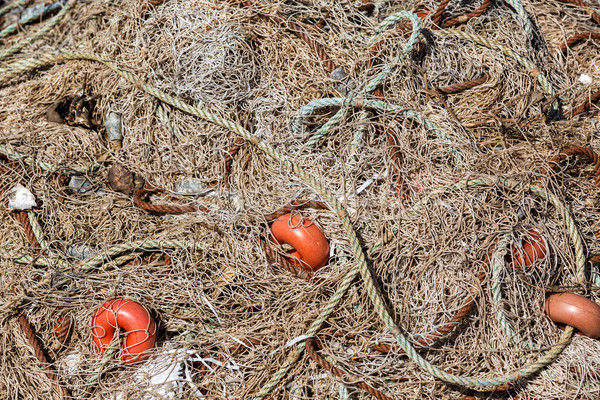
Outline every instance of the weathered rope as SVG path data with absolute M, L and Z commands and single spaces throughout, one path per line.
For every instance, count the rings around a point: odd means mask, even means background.
M 462 160 L 462 156 L 454 147 L 452 139 L 445 133 L 433 122 L 420 114 L 413 111 L 404 109 L 398 106 L 377 100 L 357 98 L 326 98 L 313 101 L 302 107 L 293 121 L 291 127 L 292 131 L 298 131 L 305 118 L 316 111 L 328 107 L 344 107 L 348 108 L 355 107 L 359 107 L 389 113 L 397 113 L 397 118 L 405 118 L 413 120 L 421 124 L 427 129 L 433 132 L 435 135 L 446 143 L 453 153 L 458 163 Z
M 594 182 L 597 187 L 600 188 L 600 158 L 596 152 L 590 148 L 577 146 L 579 147 L 573 147 L 560 151 L 560 153 L 555 156 L 550 160 L 551 168 L 553 169 L 557 169 L 559 163 L 563 161 L 569 157 L 575 156 L 579 156 L 585 158 L 589 161 L 594 164 L 595 172 L 595 180 Z
M 1 8 L 0 9 L 0 16 L 1 16 L 13 10 L 14 9 L 27 5 L 31 0 L 17 0 L 7 4 L 7 5 Z
M 489 77 L 485 74 L 481 77 L 473 80 L 461 82 L 451 85 L 437 88 L 438 91 L 444 94 L 453 94 L 457 93 L 473 88 L 482 84 L 488 81 Z
M 60 23 L 66 15 L 76 4 L 78 0 L 68 0 L 68 2 L 64 5 L 59 13 L 54 17 L 41 29 L 37 32 L 29 36 L 20 42 L 10 48 L 0 52 L 0 61 L 1 61 L 14 54 L 18 52 L 30 44 L 36 41 L 44 36 Z
M 600 33 L 592 32 L 581 32 L 583 33 L 576 34 L 568 38 L 567 38 L 566 42 L 562 43 L 560 47 L 560 52 L 566 53 L 567 49 L 572 47 L 577 44 L 585 40 L 589 40 L 591 39 L 596 40 L 600 40 Z
M 450 374 L 434 366 L 418 354 L 416 350 L 400 331 L 382 303 L 373 298 L 374 293 L 369 287 L 367 291 L 378 314 L 385 324 L 395 335 L 398 343 L 412 360 L 421 368 L 437 378 L 447 382 L 467 387 L 495 387 L 511 383 L 535 373 L 554 361 L 568 344 L 568 333 L 566 330 L 560 341 L 543 354 L 534 362 L 516 371 L 500 376 L 478 379 Z M 433 192 L 409 209 L 409 213 L 417 213 L 436 196 L 440 194 L 463 190 L 472 187 L 500 185 L 513 190 L 524 190 L 529 191 L 551 202 L 563 218 L 569 232 L 573 233 L 572 237 L 579 237 L 574 223 L 568 211 L 556 197 L 545 191 L 535 186 L 521 184 L 512 180 L 487 177 L 458 182 L 443 189 Z M 579 267 L 581 258 L 585 260 L 583 254 L 583 245 L 580 240 L 574 240 L 575 251 Z M 370 252 L 375 252 L 389 239 L 385 238 L 371 248 Z M 398 229 L 391 229 L 388 236 L 396 234 Z M 365 274 L 361 273 L 366 284 Z
M 56 173 L 69 176 L 74 175 L 79 175 L 97 171 L 101 167 L 102 163 L 94 163 L 88 166 L 76 167 L 73 168 L 69 167 L 60 167 L 49 163 L 38 161 L 34 157 L 23 154 L 5 145 L 0 144 L 0 153 L 8 158 L 7 159 L 20 161 L 31 166 L 37 167 L 47 172 Z M 4 69 L 0 69 L 0 74 L 2 74 Z
M 24 314 L 21 314 L 18 319 L 22 330 L 27 340 L 34 351 L 35 356 L 39 363 L 42 369 L 50 380 L 52 381 L 53 385 L 63 399 L 72 399 L 67 389 L 60 385 L 57 374 L 52 368 L 38 340 L 32 327 Z
M 63 7 L 63 5 L 66 0 L 60 0 L 55 3 L 46 6 L 42 8 L 35 8 L 34 12 L 28 13 L 23 17 L 20 18 L 18 22 L 10 25 L 3 29 L 0 33 L 0 38 L 3 38 L 15 32 L 20 26 L 31 23 L 33 21 L 39 20 L 43 17 Z
M 591 94 L 588 99 L 572 112 L 572 118 L 587 111 L 591 108 L 591 105 L 599 100 L 600 100 L 600 90 L 597 90 L 597 91 Z
M 121 344 L 120 341 L 118 329 L 117 329 L 114 336 L 112 341 L 107 349 L 106 349 L 94 374 L 88 379 L 87 386 L 84 393 L 80 397 L 80 399 L 83 400 L 87 399 L 92 394 L 95 387 L 102 374 L 119 349 Z
M 384 69 L 369 81 L 366 85 L 355 97 L 364 97 L 372 93 L 384 82 L 387 77 L 396 67 L 402 63 L 413 49 L 419 38 L 421 31 L 421 24 L 419 19 L 415 14 L 408 12 L 402 11 L 388 17 L 382 22 L 369 39 L 367 43 L 368 47 L 372 46 L 376 43 L 379 36 L 385 31 L 399 22 L 403 20 L 409 19 L 412 24 L 412 33 L 406 44 L 398 55 L 394 64 L 387 65 Z M 347 115 L 349 109 L 347 101 L 339 105 L 340 108 L 337 113 L 326 122 L 305 144 L 306 147 L 311 148 L 317 145 L 319 141 Z M 351 145 L 355 150 L 362 139 L 364 131 L 364 127 L 360 127 L 355 135 Z M 362 112 L 359 116 L 359 120 L 363 125 L 369 115 L 365 112 Z
M 348 272 L 336 291 L 307 332 L 307 336 L 314 336 L 335 308 L 352 283 L 357 274 L 360 273 L 370 299 L 377 313 L 386 326 L 394 335 L 409 357 L 421 368 L 437 378 L 452 383 L 468 387 L 496 386 L 512 382 L 522 377 L 529 376 L 554 361 L 567 344 L 559 343 L 546 352 L 535 362 L 515 372 L 496 377 L 478 379 L 452 375 L 436 367 L 421 357 L 403 335 L 387 311 L 367 264 L 365 255 L 347 212 L 335 196 L 317 180 L 275 149 L 255 136 L 238 124 L 224 119 L 205 110 L 191 106 L 147 84 L 141 82 L 134 74 L 120 69 L 113 63 L 105 60 L 94 54 L 83 52 L 66 52 L 48 54 L 38 59 L 31 59 L 19 61 L 0 70 L 0 83 L 4 83 L 24 72 L 65 59 L 85 59 L 102 63 L 143 91 L 156 97 L 160 100 L 190 114 L 214 123 L 228 129 L 249 141 L 263 152 L 299 177 L 321 195 L 329 204 L 331 208 L 339 217 L 350 244 L 352 252 L 356 259 L 356 263 Z M 306 346 L 302 341 L 279 369 L 255 397 L 262 398 L 270 393 L 300 357 Z M 463 181 L 446 189 L 455 190 L 474 185 L 490 185 L 499 184 L 513 189 L 528 188 L 513 181 L 501 179 L 482 178 L 478 180 Z M 379 103 L 385 110 L 389 110 L 389 105 L 371 100 L 353 99 L 351 103 L 375 104 Z M 134 247 L 138 248 L 149 241 L 143 241 Z M 561 206 L 558 211 L 562 214 L 567 211 Z M 103 254 L 99 261 L 105 259 Z
M 522 24 L 529 42 L 532 43 L 534 39 L 534 32 L 531 20 L 528 14 L 525 10 L 520 0 L 503 0 L 508 4 L 515 10 Z
M 484 14 L 489 8 L 491 4 L 491 0 L 484 0 L 481 6 L 477 9 L 473 11 L 466 14 L 455 17 L 447 20 L 442 24 L 442 28 L 447 28 L 459 25 L 468 22 L 470 19 L 478 17 Z

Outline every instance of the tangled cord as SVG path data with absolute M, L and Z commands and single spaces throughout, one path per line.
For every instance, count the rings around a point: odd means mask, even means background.
M 298 37 L 304 41 L 318 56 L 327 71 L 331 72 L 337 68 L 323 47 L 317 43 L 303 27 L 291 19 L 287 19 L 278 13 L 271 16 L 277 23 L 293 32 Z M 245 7 L 252 8 L 256 6 L 256 3 L 250 0 L 228 0 L 231 2 L 240 4 Z
M 68 59 L 83 59 L 102 63 L 143 91 L 185 112 L 229 129 L 250 142 L 262 151 L 298 176 L 324 198 L 340 219 L 356 261 L 355 265 L 350 269 L 335 293 L 312 324 L 306 334 L 311 337 L 319 330 L 325 321 L 337 306 L 357 275 L 361 276 L 368 295 L 378 315 L 388 329 L 395 335 L 398 342 L 409 357 L 421 368 L 437 378 L 447 382 L 469 387 L 482 387 L 503 385 L 534 374 L 556 359 L 567 343 L 563 340 L 541 355 L 537 361 L 511 373 L 489 378 L 476 378 L 452 375 L 434 366 L 419 355 L 414 347 L 408 342 L 387 311 L 376 284 L 366 262 L 366 257 L 347 213 L 336 197 L 319 181 L 292 162 L 289 158 L 255 136 L 241 126 L 202 109 L 191 106 L 139 80 L 134 74 L 124 71 L 111 62 L 91 53 L 66 51 L 47 54 L 35 59 L 20 60 L 0 70 L 0 83 L 4 83 L 25 72 Z M 262 398 L 268 395 L 300 357 L 306 346 L 302 341 L 279 369 L 255 397 Z M 472 180 L 457 183 L 446 190 L 453 190 L 478 185 L 492 185 L 499 184 L 514 189 L 524 188 L 530 190 L 537 190 L 549 199 L 554 197 L 538 188 L 525 187 L 511 180 L 483 178 L 477 181 Z M 352 99 L 349 105 L 359 107 L 381 107 L 385 110 L 395 110 L 391 105 L 367 99 Z M 566 218 L 568 212 L 557 199 L 556 207 L 561 215 Z M 137 248 L 153 241 L 143 241 L 135 244 Z M 574 330 L 568 327 L 564 334 L 569 337 Z M 576 248 L 577 255 L 583 252 L 583 248 Z M 569 231 L 577 229 L 573 226 L 568 226 Z M 98 256 L 102 261 L 106 255 Z M 400 106 L 395 109 L 401 111 Z
M 336 367 L 318 354 L 318 347 L 316 339 L 311 337 L 306 340 L 306 349 L 307 353 L 319 366 L 332 373 L 336 376 L 344 379 L 344 383 L 349 383 L 354 384 L 367 392 L 377 399 L 380 400 L 391 400 L 391 398 L 359 379 L 351 376 L 341 369 Z
M 591 8 L 587 3 L 582 0 L 562 0 L 568 3 L 572 4 L 585 9 L 585 10 L 596 23 L 600 25 L 600 14 L 597 13 L 595 9 Z
M 563 150 L 549 161 L 552 169 L 558 169 L 558 164 L 572 156 L 579 156 L 584 158 L 594 164 L 595 172 L 595 185 L 600 188 L 600 158 L 596 152 L 590 148 L 577 146 L 579 147 L 573 147 Z

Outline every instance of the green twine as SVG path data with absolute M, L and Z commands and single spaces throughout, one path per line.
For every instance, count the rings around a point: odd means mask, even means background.
M 19 61 L 0 70 L 0 83 L 4 83 L 25 72 L 65 59 L 86 59 L 102 63 L 143 91 L 183 111 L 228 129 L 251 143 L 304 181 L 328 202 L 331 208 L 339 217 L 350 244 L 356 263 L 347 274 L 336 291 L 306 334 L 313 337 L 336 307 L 358 273 L 361 275 L 366 291 L 377 313 L 386 326 L 395 335 L 398 342 L 408 356 L 412 360 L 421 368 L 437 378 L 447 382 L 469 387 L 496 386 L 512 382 L 535 373 L 556 359 L 568 342 L 562 342 L 555 345 L 535 362 L 509 374 L 495 377 L 481 379 L 452 375 L 436 367 L 421 357 L 403 335 L 387 311 L 367 264 L 363 250 L 347 213 L 336 197 L 319 181 L 292 162 L 289 158 L 255 136 L 238 124 L 220 117 L 205 110 L 191 106 L 167 94 L 148 84 L 142 83 L 134 74 L 120 69 L 113 63 L 91 53 L 83 52 L 66 52 L 48 54 L 39 58 Z M 262 398 L 269 394 L 299 358 L 305 347 L 304 343 L 300 343 L 280 369 L 255 397 Z M 531 188 L 509 180 L 496 180 L 488 178 L 459 182 L 446 190 L 462 189 L 467 186 L 500 184 L 514 189 Z M 564 217 L 566 209 L 559 203 L 557 208 Z M 567 328 L 565 335 L 572 335 L 572 328 Z M 356 105 L 357 101 L 353 99 L 352 104 Z M 583 249 L 576 249 L 576 254 Z
M 60 23 L 69 11 L 74 7 L 78 0 L 69 0 L 62 8 L 60 12 L 54 17 L 41 29 L 37 32 L 29 36 L 20 42 L 8 49 L 4 51 L 0 52 L 0 61 L 1 61 L 14 54 L 18 52 L 30 44 L 36 41 L 44 36 Z
M 0 16 L 1 16 L 19 7 L 24 6 L 32 0 L 18 0 L 12 2 L 1 8 L 0 9 Z
M 418 17 L 411 12 L 401 11 L 386 18 L 375 31 L 368 41 L 369 48 L 374 44 L 381 33 L 393 26 L 400 21 L 408 19 L 412 22 L 412 32 L 407 43 L 398 55 L 396 64 L 401 64 L 412 50 L 417 42 L 421 32 L 421 23 Z M 305 146 L 309 148 L 313 147 L 332 129 L 339 124 L 342 119 L 347 115 L 349 108 L 343 103 L 337 113 L 331 118 L 306 142 Z M 392 64 L 385 67 L 382 71 L 369 81 L 365 87 L 357 94 L 357 97 L 365 97 L 372 93 L 376 88 L 384 82 L 387 77 L 397 66 Z M 364 125 L 357 132 L 353 140 L 352 145 L 354 148 L 358 147 L 364 133 Z M 368 113 L 362 112 L 358 118 L 363 124 L 368 117 Z
M 12 160 L 23 162 L 27 165 L 37 167 L 46 172 L 55 173 L 69 176 L 76 175 L 83 175 L 97 171 L 103 164 L 96 162 L 88 166 L 74 167 L 61 167 L 48 163 L 36 160 L 34 157 L 23 154 L 5 145 L 0 145 L 0 153 Z M 1 75 L 2 69 L 0 69 L 0 77 Z
M 21 17 L 17 23 L 12 24 L 0 31 L 0 38 L 3 38 L 15 32 L 20 26 L 28 24 L 33 21 L 38 20 L 45 15 L 54 11 L 62 7 L 62 3 L 66 0 L 60 0 L 62 1 L 51 4 L 47 6 L 34 9 L 33 12 Z

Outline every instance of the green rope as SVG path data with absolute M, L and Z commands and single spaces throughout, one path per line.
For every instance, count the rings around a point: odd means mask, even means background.
M 0 16 L 1 16 L 11 11 L 16 8 L 24 6 L 32 0 L 18 0 L 12 2 L 1 8 L 0 9 Z
M 462 162 L 462 157 L 455 147 L 451 138 L 444 132 L 432 121 L 418 113 L 383 101 L 370 99 L 355 98 L 351 99 L 341 98 L 326 98 L 312 101 L 300 109 L 297 115 L 292 122 L 292 129 L 298 130 L 300 126 L 306 118 L 317 110 L 329 107 L 355 107 L 365 109 L 374 110 L 386 113 L 396 113 L 399 118 L 406 118 L 416 121 L 432 132 L 439 138 L 445 142 L 451 150 L 457 163 Z
M 417 42 L 421 32 L 421 23 L 419 18 L 411 12 L 401 11 L 388 17 L 380 24 L 368 41 L 367 45 L 370 47 L 376 42 L 381 33 L 394 26 L 399 22 L 403 20 L 410 19 L 412 26 L 412 32 L 406 44 L 396 59 L 396 64 L 401 64 L 412 50 Z M 309 148 L 313 147 L 332 129 L 339 124 L 342 119 L 347 115 L 349 108 L 343 103 L 336 114 L 331 118 L 306 142 L 305 146 Z M 394 63 L 386 66 L 383 70 L 369 81 L 365 87 L 357 95 L 357 97 L 365 97 L 371 94 L 376 88 L 382 84 L 390 73 L 397 67 Z M 358 130 L 351 145 L 355 149 L 358 147 L 364 133 L 364 123 L 368 117 L 367 113 L 363 111 L 359 116 L 359 120 L 363 125 Z
M 549 201 L 560 213 L 563 219 L 575 248 L 576 266 L 576 279 L 579 284 L 585 284 L 586 280 L 585 274 L 586 260 L 584 253 L 584 246 L 583 241 L 576 227 L 574 220 L 568 211 L 560 202 L 556 197 L 535 186 L 531 186 L 526 189 L 532 193 L 540 197 Z M 525 341 L 512 329 L 500 304 L 502 302 L 501 281 L 501 275 L 505 265 L 504 254 L 507 243 L 512 235 L 507 235 L 501 239 L 495 252 L 492 258 L 492 292 L 494 302 L 498 305 L 497 316 L 498 321 L 504 333 L 515 343 L 521 343 Z M 537 349 L 533 344 L 527 343 L 530 348 Z
M 469 33 L 450 29 L 432 31 L 433 34 L 443 37 L 455 36 L 461 39 L 470 41 L 484 46 L 492 50 L 500 52 L 506 56 L 513 58 L 522 66 L 535 78 L 536 78 L 544 90 L 550 97 L 554 97 L 556 93 L 552 85 L 532 61 L 522 56 L 513 50 L 505 47 L 482 36 Z M 557 100 L 553 100 L 552 105 L 554 111 L 559 112 L 559 104 Z
M 28 24 L 33 21 L 38 20 L 47 14 L 52 12 L 62 7 L 62 3 L 66 0 L 62 0 L 59 2 L 57 2 L 44 7 L 39 7 L 33 6 L 33 11 L 29 13 L 25 13 L 26 15 L 21 17 L 17 23 L 12 24 L 0 31 L 0 38 L 3 38 L 15 32 L 20 26 Z
M 65 16 L 74 6 L 77 2 L 77 0 L 69 0 L 62 8 L 60 12 L 54 17 L 41 29 L 37 32 L 29 36 L 20 42 L 8 49 L 0 53 L 0 61 L 1 61 L 25 48 L 25 47 L 43 37 L 62 21 Z
M 528 14 L 525 10 L 520 0 L 505 0 L 505 2 L 511 6 L 516 12 L 523 25 L 525 31 L 528 39 L 530 43 L 532 42 L 534 37 L 532 24 L 530 18 Z
M 47 172 L 60 174 L 69 176 L 87 174 L 97 171 L 103 164 L 96 162 L 88 166 L 76 167 L 60 167 L 46 162 L 38 161 L 32 157 L 21 153 L 4 145 L 0 145 L 0 153 L 12 160 L 19 161 L 31 166 L 37 167 Z M 0 76 L 4 70 L 0 69 Z
M 319 181 L 292 162 L 289 158 L 255 136 L 241 126 L 202 109 L 191 106 L 143 82 L 133 74 L 122 70 L 113 63 L 105 60 L 93 53 L 65 51 L 60 53 L 54 53 L 43 56 L 39 59 L 22 60 L 0 70 L 0 83 L 4 83 L 24 72 L 66 59 L 85 59 L 102 63 L 143 91 L 185 112 L 221 126 L 229 130 L 248 141 L 300 178 L 316 191 L 330 206 L 340 219 L 356 261 L 355 265 L 348 273 L 332 297 L 308 330 L 306 335 L 313 335 L 317 332 L 339 302 L 357 274 L 360 273 L 368 295 L 377 313 L 386 326 L 396 337 L 398 342 L 408 355 L 418 366 L 432 375 L 447 382 L 465 386 L 496 386 L 512 382 L 535 373 L 556 359 L 568 342 L 562 342 L 555 345 L 535 362 L 513 373 L 495 377 L 479 379 L 452 375 L 434 366 L 420 356 L 404 336 L 387 311 L 367 264 L 363 250 L 347 213 L 336 197 Z M 275 386 L 299 358 L 304 349 L 304 343 L 300 343 L 280 369 L 255 397 L 260 398 L 268 395 Z M 514 189 L 523 188 L 520 184 L 507 180 L 495 180 L 484 178 L 477 181 L 472 180 L 455 184 L 449 190 L 465 187 L 476 183 L 490 185 L 499 183 Z M 559 212 L 564 215 L 565 209 L 559 204 Z M 357 101 L 353 99 L 352 104 L 358 105 Z M 362 104 L 370 102 L 361 100 Z
M 79 398 L 83 400 L 89 398 L 102 375 L 106 367 L 113 358 L 118 351 L 121 345 L 121 343 L 118 330 L 116 330 L 114 336 L 112 340 L 102 357 L 95 372 L 89 379 L 85 391 Z

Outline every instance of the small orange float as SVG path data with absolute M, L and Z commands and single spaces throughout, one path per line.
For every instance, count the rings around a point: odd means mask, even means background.
M 125 343 L 121 346 L 120 359 L 126 363 L 133 363 L 142 360 L 148 356 L 148 351 L 154 346 L 156 338 L 156 323 L 148 311 L 140 304 L 132 300 L 124 299 L 116 299 L 107 302 L 98 309 L 94 315 L 92 321 L 92 334 L 96 349 L 102 354 L 108 349 L 117 328 L 123 329 L 126 333 Z
M 600 306 L 594 302 L 580 295 L 572 293 L 558 293 L 550 296 L 546 299 L 545 306 L 545 312 L 552 321 L 559 324 L 564 324 L 572 326 L 578 330 L 584 335 L 593 338 L 600 338 Z
M 311 272 L 315 272 L 326 264 L 329 258 L 330 247 L 327 239 L 318 227 L 309 218 L 304 218 L 298 214 L 293 214 L 288 213 L 281 216 L 274 221 L 271 228 L 272 235 L 278 243 L 286 243 L 292 246 L 295 250 L 289 253 L 292 262 L 298 267 Z
M 511 256 L 512 266 L 521 272 L 527 272 L 530 268 L 533 265 L 538 261 L 543 259 L 548 252 L 548 246 L 546 241 L 537 230 L 532 229 L 528 231 L 526 236 L 522 238 L 519 245 L 512 247 Z

